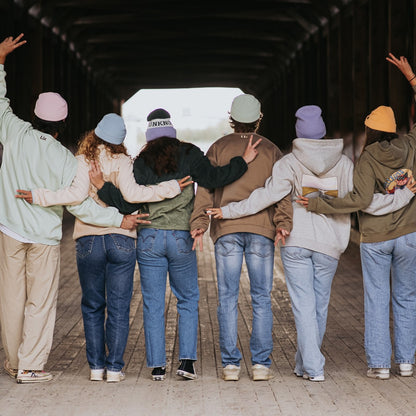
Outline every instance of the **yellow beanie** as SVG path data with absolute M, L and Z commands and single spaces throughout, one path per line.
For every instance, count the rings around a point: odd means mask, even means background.
M 368 115 L 365 120 L 365 125 L 374 130 L 382 131 L 383 132 L 396 133 L 396 123 L 394 113 L 391 107 L 385 106 L 379 106 Z

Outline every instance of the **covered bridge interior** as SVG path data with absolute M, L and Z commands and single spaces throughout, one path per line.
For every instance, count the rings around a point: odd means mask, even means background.
M 382 104 L 392 106 L 395 111 L 399 130 L 407 130 L 413 119 L 414 107 L 410 89 L 398 70 L 386 62 L 385 57 L 390 51 L 398 55 L 406 55 L 415 66 L 416 51 L 415 36 L 416 5 L 414 0 L 258 0 L 250 2 L 241 1 L 139 0 L 0 0 L 0 38 L 24 32 L 28 44 L 9 57 L 6 65 L 9 98 L 16 114 L 30 121 L 36 96 L 43 91 L 58 91 L 68 100 L 70 111 L 66 140 L 68 145 L 74 144 L 82 132 L 93 127 L 105 112 L 119 112 L 121 104 L 141 88 L 237 87 L 261 100 L 264 116 L 260 132 L 284 149 L 288 149 L 294 136 L 294 113 L 299 106 L 307 104 L 321 105 L 329 136 L 343 136 L 346 140 L 346 150 L 353 159 L 361 150 L 364 117 L 375 107 Z

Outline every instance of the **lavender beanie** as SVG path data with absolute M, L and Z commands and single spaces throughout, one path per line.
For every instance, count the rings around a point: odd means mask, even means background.
M 315 105 L 308 105 L 299 108 L 295 115 L 297 118 L 295 126 L 296 131 L 296 135 L 298 138 L 321 139 L 326 135 L 326 129 L 325 124 L 321 116 L 322 112 L 321 108 Z
M 160 108 L 151 112 L 147 117 L 148 125 L 145 135 L 146 135 L 146 141 L 148 142 L 161 137 L 165 137 L 176 138 L 176 130 L 173 126 L 170 119 L 170 114 L 165 110 Z

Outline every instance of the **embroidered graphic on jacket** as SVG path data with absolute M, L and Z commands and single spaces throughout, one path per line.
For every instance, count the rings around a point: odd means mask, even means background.
M 400 169 L 392 174 L 384 183 L 384 187 L 388 194 L 392 194 L 394 193 L 396 189 L 402 189 L 405 187 L 409 180 L 412 175 L 412 171 L 409 169 Z
M 332 197 L 338 197 L 338 183 L 336 177 L 320 178 L 310 175 L 303 175 L 302 180 L 302 195 L 310 197 L 321 197 L 325 198 Z

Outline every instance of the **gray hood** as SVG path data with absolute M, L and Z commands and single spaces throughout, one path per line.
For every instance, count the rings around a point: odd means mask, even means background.
M 334 167 L 341 158 L 344 144 L 343 139 L 310 139 L 298 138 L 293 141 L 292 153 L 298 161 L 317 176 L 320 176 L 324 174 Z

